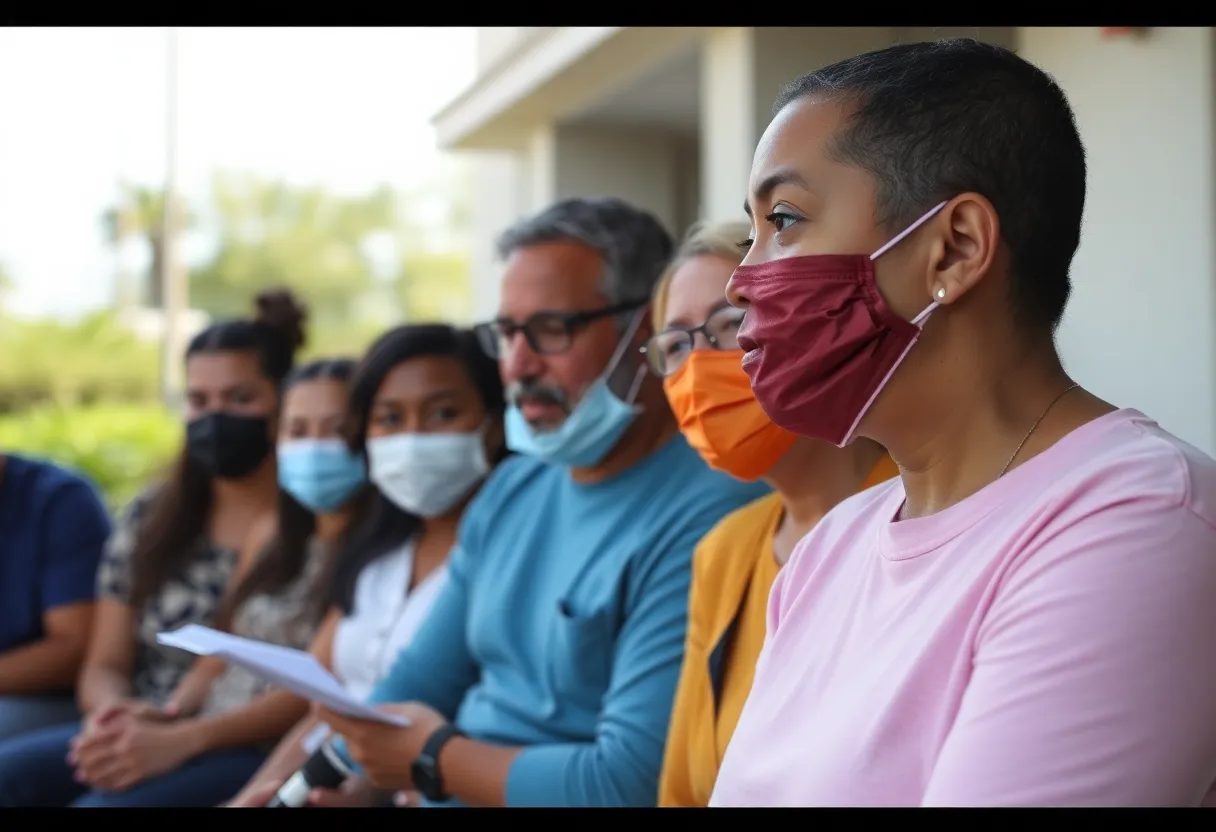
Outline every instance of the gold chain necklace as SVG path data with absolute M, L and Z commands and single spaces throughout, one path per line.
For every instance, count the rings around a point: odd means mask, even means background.
M 998 476 L 997 480 L 1005 475 L 1025 444 L 1054 405 L 1069 392 L 1079 387 L 1079 384 L 1074 383 L 1060 393 L 1047 407 L 1033 424 L 1013 453 Z

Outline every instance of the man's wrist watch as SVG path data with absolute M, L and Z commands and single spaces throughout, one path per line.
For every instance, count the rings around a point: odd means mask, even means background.
M 444 790 L 438 760 L 441 749 L 453 738 L 466 736 L 452 724 L 445 724 L 436 730 L 427 740 L 421 752 L 411 767 L 411 776 L 416 790 L 428 800 L 434 802 L 446 801 L 449 797 Z

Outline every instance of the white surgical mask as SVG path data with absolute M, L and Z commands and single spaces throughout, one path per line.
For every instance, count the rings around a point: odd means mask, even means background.
M 367 443 L 370 480 L 386 497 L 403 510 L 425 518 L 440 516 L 447 512 L 472 490 L 489 473 L 490 465 L 485 455 L 484 428 L 470 433 L 405 433 L 369 439 Z

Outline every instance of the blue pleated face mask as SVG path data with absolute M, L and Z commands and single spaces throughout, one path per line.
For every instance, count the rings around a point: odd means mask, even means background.
M 546 462 L 578 468 L 592 467 L 604 459 L 641 412 L 641 407 L 633 403 L 646 373 L 645 364 L 639 367 L 628 395 L 623 400 L 612 391 L 608 381 L 618 368 L 643 319 L 644 309 L 635 314 L 606 369 L 588 389 L 561 425 L 553 430 L 535 431 L 514 403 L 508 407 L 505 417 L 506 442 L 511 450 L 532 456 Z
M 367 481 L 365 466 L 361 458 L 352 453 L 343 441 L 336 439 L 319 440 L 301 439 L 282 442 L 277 449 L 279 486 L 299 503 L 315 513 L 329 513 L 341 508 Z

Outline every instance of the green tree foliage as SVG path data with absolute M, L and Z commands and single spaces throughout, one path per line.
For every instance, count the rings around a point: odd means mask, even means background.
M 51 404 L 68 407 L 109 399 L 133 401 L 154 401 L 157 395 L 158 373 L 158 351 L 156 345 L 143 342 L 117 322 L 112 312 L 102 310 L 76 322 L 8 320 L 0 328 L 0 355 L 5 357 L 0 363 L 0 413 Z
M 222 173 L 214 176 L 209 204 L 197 211 L 182 206 L 182 227 L 204 230 L 216 243 L 209 258 L 189 271 L 190 305 L 218 318 L 247 314 L 251 297 L 263 288 L 290 285 L 311 307 L 311 332 L 318 341 L 342 344 L 405 320 L 466 319 L 471 305 L 470 268 L 467 251 L 471 219 L 468 170 L 460 165 L 448 165 L 435 179 L 404 195 L 385 186 L 359 196 L 337 194 L 318 187 L 298 186 L 246 174 Z M 161 248 L 161 193 L 144 188 L 126 190 L 120 204 L 105 212 L 103 223 L 110 242 L 117 244 L 124 236 L 137 235 L 147 240 L 153 254 L 148 285 L 157 289 Z M 159 306 L 159 291 L 143 294 L 150 305 Z M 372 251 L 370 243 L 381 243 L 380 255 Z
M 3 264 L 0 264 L 0 315 L 5 311 L 5 304 L 8 295 L 12 290 L 14 284 L 13 280 L 6 270 Z
M 401 249 L 401 264 L 395 283 L 399 304 L 407 320 L 442 320 L 454 323 L 468 323 L 472 308 L 471 262 L 469 256 L 472 227 L 471 197 L 473 193 L 469 167 L 462 165 L 450 165 L 439 176 L 410 193 L 403 201 L 405 232 Z
M 467 322 L 471 301 L 469 258 L 469 184 L 467 171 L 455 165 L 426 186 L 402 195 L 384 187 L 363 195 L 350 196 L 243 175 L 216 175 L 208 204 L 178 206 L 180 227 L 206 233 L 214 244 L 203 263 L 190 270 L 190 306 L 216 318 L 249 314 L 252 296 L 261 289 L 286 284 L 310 304 L 310 338 L 301 358 L 344 355 L 357 358 L 385 328 L 407 321 L 440 320 Z M 159 343 L 141 340 L 109 310 L 72 322 L 4 319 L 0 331 L 0 449 L 43 456 L 90 474 L 115 507 L 126 501 L 171 458 L 180 441 L 180 423 L 159 405 Z M 163 197 L 158 189 L 128 188 L 100 220 L 112 245 L 134 238 L 146 241 L 153 258 L 138 295 L 147 306 L 158 307 Z M 0 314 L 7 279 L 0 268 Z
M 461 324 L 468 323 L 471 295 L 470 261 L 466 252 L 457 250 L 436 252 L 420 251 L 409 255 L 403 264 L 396 284 L 401 308 L 409 321 L 445 321 Z
M 341 197 L 317 188 L 299 188 L 246 176 L 217 176 L 214 185 L 214 218 L 219 244 L 212 260 L 192 272 L 190 286 L 192 305 L 216 316 L 241 315 L 249 309 L 249 298 L 261 289 L 277 285 L 289 285 L 309 303 L 314 328 L 339 328 L 352 322 L 352 304 L 372 287 L 374 274 L 362 247 L 365 239 L 378 232 L 392 232 L 397 224 L 395 196 L 385 187 L 363 197 Z
M 116 511 L 139 492 L 148 482 L 162 473 L 180 449 L 182 428 L 178 419 L 158 405 L 116 404 L 112 403 L 73 408 L 45 407 L 0 417 L 0 449 L 49 460 L 87 475 L 103 493 L 110 508 Z

